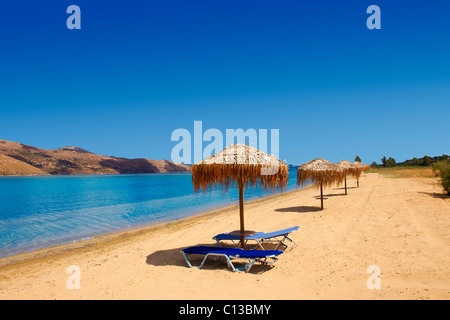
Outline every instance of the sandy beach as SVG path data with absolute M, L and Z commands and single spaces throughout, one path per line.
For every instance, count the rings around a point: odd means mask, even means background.
M 202 244 L 214 245 L 213 235 L 239 229 L 239 215 L 237 205 L 170 223 L 110 234 L 73 244 L 45 249 L 0 260 L 0 299 L 450 299 L 450 199 L 442 194 L 437 178 L 387 178 L 377 173 L 370 173 L 360 178 L 360 188 L 356 188 L 355 180 L 349 179 L 348 195 L 338 186 L 325 189 L 325 210 L 319 211 L 318 190 L 311 187 L 246 203 L 245 208 L 245 221 L 247 229 L 269 232 L 294 226 L 301 228 L 291 236 L 298 245 L 280 255 L 278 262 L 272 267 L 256 265 L 247 273 L 230 271 L 225 263 L 209 262 L 204 269 L 188 268 L 180 251 L 184 247 Z M 73 265 L 80 266 L 81 289 L 67 289 L 67 268 Z M 367 288 L 368 266 L 379 266 L 381 273 L 381 290 Z

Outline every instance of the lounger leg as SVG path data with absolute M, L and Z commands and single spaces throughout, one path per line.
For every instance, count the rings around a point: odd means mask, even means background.
M 255 259 L 255 261 L 257 261 L 262 264 L 264 265 L 268 265 L 273 264 L 278 261 L 278 258 L 274 257 L 265 257 L 267 258 L 259 259 Z M 268 259 L 269 259 L 273 260 L 269 262 Z
M 234 266 L 230 260 L 228 258 L 230 269 L 234 272 L 242 271 L 249 272 L 250 269 L 256 261 L 256 259 L 248 259 L 248 262 L 243 265 L 245 266 L 239 267 L 234 267 Z
M 226 258 L 228 267 L 234 272 L 238 271 L 234 266 L 229 257 L 225 255 L 224 257 Z
M 188 254 L 183 253 L 183 255 L 185 259 L 186 262 L 190 268 L 196 267 L 197 268 L 201 269 L 205 263 L 208 259 L 209 254 L 205 255 L 205 256 L 200 265 L 198 266 L 196 266 L 192 265 L 188 258 Z
M 262 244 L 258 239 L 255 239 L 255 240 L 259 246 L 262 250 L 266 250 L 265 249 Z
M 251 259 L 250 259 L 248 263 L 244 266 L 246 274 L 248 272 L 249 272 L 250 269 L 256 261 L 257 260 Z
M 183 255 L 187 264 L 189 267 L 190 268 L 194 267 L 190 262 L 188 258 L 186 257 L 189 256 L 185 253 L 183 253 Z
M 209 254 L 207 254 L 202 261 L 202 262 L 198 268 L 201 269 L 202 268 L 204 264 L 208 259 Z
M 283 240 L 280 241 L 277 237 L 276 239 L 278 243 L 278 244 L 275 248 L 275 250 L 279 250 L 277 249 L 282 245 L 284 245 L 286 248 L 287 246 L 288 245 L 284 244 Z
M 234 240 L 231 240 L 231 241 L 235 247 L 239 247 L 240 243 L 240 241 L 236 243 Z
M 231 260 L 228 256 L 224 255 L 227 261 L 228 267 L 234 272 L 242 271 L 249 272 L 250 269 L 256 261 L 258 259 L 249 259 L 249 261 L 242 267 L 235 267 L 233 264 Z
M 294 241 L 286 235 L 284 235 L 282 239 L 275 238 L 276 242 L 278 243 L 276 247 L 275 246 L 275 250 L 279 250 L 278 249 L 282 244 L 287 250 L 287 248 L 291 248 L 291 251 L 296 244 L 295 241 Z M 290 245 L 285 242 L 286 240 L 293 243 Z M 268 239 L 272 242 L 273 243 L 272 239 Z
M 236 268 L 235 268 L 229 257 L 227 255 L 211 254 L 206 254 L 204 258 L 199 266 L 193 266 L 190 262 L 187 256 L 189 255 L 185 254 L 184 253 L 184 257 L 186 262 L 190 268 L 195 267 L 199 269 L 201 269 L 208 260 L 210 255 L 212 256 L 216 256 L 220 259 L 218 259 L 219 262 L 222 258 L 222 257 L 226 259 L 227 265 L 232 271 L 240 271 Z
M 283 239 L 279 242 L 288 248 L 291 248 L 291 250 L 295 247 L 296 243 L 296 242 L 287 236 L 285 235 Z M 289 245 L 284 242 L 286 240 L 292 243 L 292 245 Z

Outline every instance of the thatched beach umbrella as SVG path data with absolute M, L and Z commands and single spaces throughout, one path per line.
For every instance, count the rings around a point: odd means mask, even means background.
M 244 206 L 243 204 L 244 190 L 251 186 L 258 186 L 265 190 L 285 189 L 289 179 L 288 166 L 272 155 L 269 155 L 254 148 L 243 144 L 236 144 L 228 147 L 222 151 L 205 159 L 198 163 L 193 165 L 191 169 L 194 191 L 198 192 L 200 189 L 205 192 L 214 188 L 220 185 L 224 192 L 231 186 L 235 185 L 239 191 L 240 225 L 241 248 L 245 248 L 244 239 L 245 234 L 244 221 Z
M 365 164 L 358 161 L 355 161 L 353 164 L 357 167 L 361 169 L 356 177 L 357 179 L 357 186 L 359 189 L 359 179 L 362 171 L 367 172 L 370 170 L 370 165 Z
M 351 175 L 355 177 L 359 177 L 361 172 L 361 169 L 349 161 L 347 160 L 343 160 L 339 162 L 338 161 L 337 166 L 344 170 L 345 174 L 344 178 L 345 182 L 345 195 L 347 195 L 347 175 Z
M 310 180 L 315 187 L 320 187 L 321 201 L 321 209 L 323 209 L 323 186 L 329 186 L 337 182 L 341 182 L 344 178 L 344 171 L 336 165 L 329 161 L 322 159 L 318 158 L 300 166 L 297 172 L 297 185 L 302 186 Z

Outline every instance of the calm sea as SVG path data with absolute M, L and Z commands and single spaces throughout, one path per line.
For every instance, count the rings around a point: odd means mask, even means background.
M 220 190 L 209 193 L 194 193 L 190 174 L 163 174 L 67 176 L 31 177 L 0 177 L 0 258 L 53 245 L 71 242 L 114 231 L 166 221 L 175 220 L 201 212 L 238 202 L 238 193 L 233 187 L 224 196 Z M 271 193 L 250 189 L 245 194 L 246 199 L 263 197 Z M 288 190 L 295 189 L 296 171 L 291 171 Z

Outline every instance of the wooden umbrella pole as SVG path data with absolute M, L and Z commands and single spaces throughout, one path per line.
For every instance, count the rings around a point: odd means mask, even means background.
M 347 183 L 346 174 L 345 177 L 345 195 L 347 195 Z
M 321 200 L 321 209 L 323 209 L 323 183 L 321 182 L 320 186 Z
M 244 208 L 243 189 L 243 184 L 241 183 L 239 183 L 239 200 L 240 220 L 240 240 L 242 249 L 245 249 L 245 238 L 244 234 L 245 230 L 244 225 Z
M 357 178 L 357 186 L 359 189 L 359 178 Z

